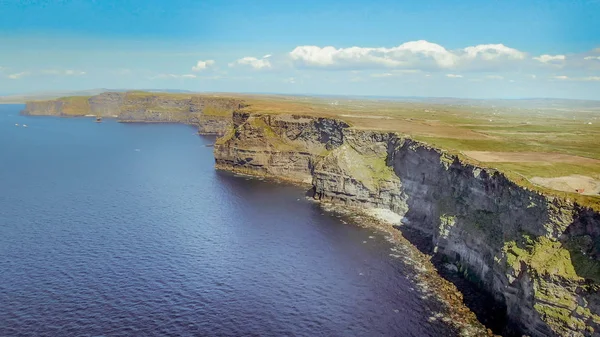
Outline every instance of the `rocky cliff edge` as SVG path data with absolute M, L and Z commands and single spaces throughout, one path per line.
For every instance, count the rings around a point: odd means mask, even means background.
M 454 264 L 464 277 L 491 294 L 499 304 L 503 305 L 512 328 L 532 336 L 600 336 L 600 213 L 569 201 L 546 196 L 519 186 L 499 172 L 464 163 L 458 157 L 398 134 L 356 130 L 340 120 L 290 115 L 251 114 L 246 112 L 233 112 L 233 121 L 224 136 L 218 139 L 214 149 L 216 168 L 254 175 L 268 176 L 310 184 L 315 198 L 362 209 L 374 208 L 391 210 L 403 220 L 394 225 L 401 231 L 427 239 L 427 251 L 435 258 Z

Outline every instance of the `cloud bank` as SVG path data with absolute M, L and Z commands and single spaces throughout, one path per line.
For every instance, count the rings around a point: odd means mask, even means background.
M 330 46 L 323 47 L 313 46 L 299 46 L 290 52 L 289 56 L 294 66 L 302 68 L 331 69 L 363 69 L 386 68 L 398 68 L 432 70 L 447 70 L 451 69 L 464 70 L 492 70 L 504 64 L 525 59 L 528 54 L 501 44 L 484 44 L 451 51 L 438 44 L 423 40 L 407 42 L 393 48 L 378 47 L 374 48 L 364 47 L 337 48 Z

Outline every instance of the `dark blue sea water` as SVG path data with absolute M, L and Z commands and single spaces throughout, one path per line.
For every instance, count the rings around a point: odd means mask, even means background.
M 371 240 L 372 232 L 340 221 L 303 197 L 305 191 L 298 187 L 238 177 L 213 170 L 212 139 L 196 136 L 194 128 L 181 125 L 94 123 L 92 119 L 18 116 L 21 105 L 0 105 L 0 336 L 445 336 L 453 333 L 439 322 L 429 323 L 430 312 L 411 284 L 401 263 L 389 256 L 390 246 L 379 235 Z

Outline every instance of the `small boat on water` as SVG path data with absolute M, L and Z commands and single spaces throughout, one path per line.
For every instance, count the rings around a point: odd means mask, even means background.
M 16 125 L 15 123 L 15 126 L 19 126 L 18 122 Z
M 101 123 L 102 122 L 102 118 L 100 117 L 96 117 L 96 123 Z
M 29 127 L 25 124 L 21 125 L 26 128 Z

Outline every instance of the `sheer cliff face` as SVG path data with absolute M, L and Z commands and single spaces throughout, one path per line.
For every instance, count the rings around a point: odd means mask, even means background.
M 172 122 L 198 125 L 200 134 L 224 134 L 231 122 L 231 113 L 242 106 L 241 101 L 224 98 L 175 94 L 154 94 L 142 92 L 109 92 L 90 97 L 72 97 L 48 101 L 28 102 L 23 113 L 31 115 L 78 116 L 92 115 L 106 117 L 114 117 L 123 122 Z
M 63 107 L 64 103 L 60 101 L 37 101 L 33 102 L 27 102 L 26 109 L 22 112 L 25 114 L 31 114 L 30 111 L 35 111 L 35 115 L 46 116 L 62 116 L 64 115 L 63 111 Z
M 312 178 L 312 169 L 315 161 L 326 155 L 328 151 L 341 145 L 343 141 L 343 131 L 348 125 L 342 122 L 327 119 L 313 118 L 285 115 L 265 115 L 234 112 L 233 117 L 233 124 L 224 136 L 218 140 L 215 146 L 215 158 L 217 167 L 248 174 L 276 176 L 285 179 L 302 182 L 310 182 Z
M 245 113 L 233 113 L 233 127 L 216 144 L 215 151 L 216 167 L 251 174 L 272 176 L 300 182 L 312 182 L 315 198 L 363 208 L 383 208 L 391 210 L 404 217 L 398 228 L 429 239 L 432 254 L 455 264 L 469 279 L 494 295 L 497 300 L 506 305 L 508 317 L 517 328 L 534 336 L 556 335 L 573 336 L 600 335 L 600 214 L 562 200 L 553 199 L 517 186 L 500 173 L 462 163 L 458 158 L 424 144 L 389 133 L 355 130 L 336 120 L 284 115 L 252 115 Z

